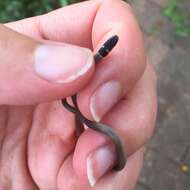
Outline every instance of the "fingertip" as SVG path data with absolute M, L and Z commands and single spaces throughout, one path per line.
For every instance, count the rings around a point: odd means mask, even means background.
M 88 49 L 75 46 L 66 44 L 52 45 L 48 44 L 44 44 L 37 47 L 35 51 L 34 56 L 34 63 L 36 74 L 38 74 L 41 78 L 50 82 L 54 82 L 60 84 L 69 83 L 77 79 L 81 76 L 88 72 L 88 70 L 92 67 L 94 63 L 93 56 L 92 52 Z
M 90 167 L 89 163 L 90 163 L 88 158 L 90 154 L 96 150 L 97 148 L 105 144 L 106 145 L 107 140 L 108 140 L 106 136 L 99 134 L 99 133 L 88 128 L 84 132 L 80 137 L 77 142 L 73 157 L 73 166 L 76 173 L 82 180 L 87 181 L 88 181 L 89 177 L 89 171 L 88 173 Z M 98 138 L 98 143 L 97 141 Z M 87 163 L 88 160 L 88 165 Z

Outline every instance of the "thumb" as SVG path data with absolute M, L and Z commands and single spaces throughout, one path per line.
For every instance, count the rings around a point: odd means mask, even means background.
M 34 104 L 42 102 L 60 99 L 71 95 L 75 93 L 85 85 L 92 75 L 94 68 L 93 53 L 88 49 L 63 43 L 48 42 L 42 43 L 36 41 L 28 37 L 13 31 L 3 25 L 0 25 L 0 93 L 0 104 L 24 105 L 29 104 Z

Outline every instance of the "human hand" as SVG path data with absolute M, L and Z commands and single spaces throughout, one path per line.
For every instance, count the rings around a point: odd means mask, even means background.
M 106 189 L 110 190 L 114 189 L 121 190 L 125 189 L 132 190 L 135 184 L 141 167 L 143 156 L 143 146 L 152 134 L 156 113 L 156 81 L 153 69 L 146 61 L 141 33 L 130 7 L 125 3 L 119 0 L 93 0 L 60 9 L 46 15 L 23 20 L 0 27 L 0 55 L 1 59 L 0 70 L 0 142 L 1 148 L 0 183 L 1 189 L 30 190 L 38 189 L 47 190 L 67 190 L 90 189 L 88 178 L 91 184 L 97 184 L 92 188 L 96 190 Z M 80 109 L 85 116 L 92 120 L 98 120 L 114 128 L 122 138 L 129 157 L 125 168 L 119 172 L 109 172 L 116 162 L 116 156 L 114 152 L 114 147 L 107 137 L 88 128 L 77 140 L 75 130 L 74 115 L 65 110 L 61 104 L 60 99 L 74 94 L 79 91 L 78 100 Z M 95 68 L 93 60 L 93 55 L 90 51 L 78 46 L 87 47 L 95 52 L 111 35 L 119 35 L 120 41 L 111 54 L 107 57 Z M 76 45 L 70 47 L 67 43 Z

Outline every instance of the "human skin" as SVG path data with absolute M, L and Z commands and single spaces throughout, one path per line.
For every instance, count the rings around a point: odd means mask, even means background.
M 119 0 L 93 0 L 62 8 L 48 14 L 19 21 L 0 26 L 0 56 L 1 60 L 0 68 L 0 187 L 4 190 L 33 190 L 37 189 L 44 190 L 86 190 L 90 189 L 99 190 L 132 190 L 136 183 L 143 161 L 143 147 L 152 135 L 155 123 L 157 108 L 156 85 L 156 76 L 153 68 L 147 61 L 144 50 L 142 35 L 136 20 L 129 5 Z M 88 119 L 102 122 L 114 128 L 122 138 L 126 151 L 129 156 L 125 167 L 122 171 L 116 172 L 111 170 L 117 161 L 114 146 L 107 137 L 90 129 L 86 129 L 80 137 L 76 137 L 74 116 L 62 107 L 60 100 L 78 92 L 78 101 L 80 110 Z M 120 40 L 111 54 L 95 67 L 93 59 L 93 55 L 104 42 L 113 35 L 118 35 Z

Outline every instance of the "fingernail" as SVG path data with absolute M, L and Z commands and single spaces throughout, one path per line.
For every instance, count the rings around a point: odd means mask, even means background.
M 91 113 L 93 117 L 96 122 L 99 122 L 104 115 L 116 104 L 120 97 L 122 92 L 121 86 L 119 82 L 115 81 L 111 81 L 104 84 L 96 90 L 94 94 L 92 96 L 90 102 L 90 107 Z
M 70 45 L 64 45 L 60 46 L 56 45 L 41 45 L 36 49 L 35 54 L 35 70 L 38 75 L 42 78 L 49 81 L 59 83 L 68 83 L 72 81 L 85 74 L 92 66 L 94 62 L 92 52 L 88 49 Z
M 116 158 L 114 148 L 111 146 L 108 146 L 101 148 L 90 154 L 87 159 L 87 175 L 89 183 L 92 186 L 94 186 L 99 179 L 104 176 L 107 172 L 111 170 L 114 165 Z

